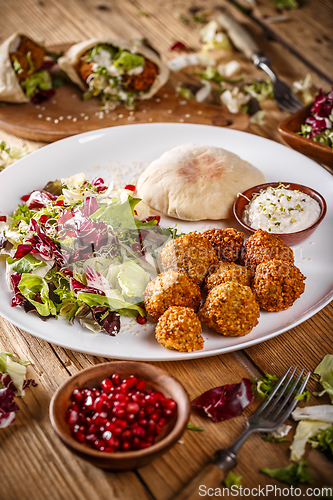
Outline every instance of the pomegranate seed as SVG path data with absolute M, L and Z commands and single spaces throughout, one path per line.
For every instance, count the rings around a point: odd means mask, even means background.
M 76 389 L 73 392 L 72 399 L 77 403 L 83 402 L 84 396 L 80 390 Z
M 146 385 L 146 382 L 143 380 L 139 380 L 136 385 L 136 388 L 140 391 L 144 390 Z
M 126 184 L 125 189 L 130 190 L 134 192 L 136 190 L 136 186 L 134 185 L 129 185 L 131 184 L 127 185 Z
M 139 424 L 142 426 L 146 426 L 148 423 L 147 419 L 144 418 L 139 420 Z
M 125 429 L 127 426 L 127 422 L 125 420 L 119 419 L 115 419 L 114 424 L 114 425 L 123 429 Z
M 147 405 L 145 409 L 145 413 L 148 415 L 152 414 L 155 410 L 155 407 L 152 405 Z
M 76 424 L 79 418 L 79 415 L 77 411 L 73 410 L 69 410 L 66 420 L 68 424 L 72 425 Z
M 163 417 L 159 419 L 158 424 L 158 425 L 162 427 L 167 422 L 167 418 L 165 417 Z
M 157 422 L 160 418 L 161 412 L 159 411 L 157 411 L 153 413 L 150 416 L 150 420 L 155 421 L 153 422 Z
M 95 398 L 96 398 L 101 396 L 101 391 L 97 389 L 94 388 L 92 391 Z
M 86 438 L 85 433 L 79 430 L 78 431 L 74 431 L 74 435 L 75 439 L 76 439 L 80 442 L 85 442 Z
M 137 318 L 137 323 L 141 325 L 143 325 L 147 323 L 147 318 L 143 317 L 139 315 Z
M 99 413 L 103 411 L 104 405 L 105 403 L 104 398 L 100 397 L 97 397 L 94 402 L 93 407 L 94 410 Z
M 27 195 L 23 195 L 21 198 L 21 200 L 25 202 L 28 201 L 29 197 L 30 199 L 30 195 L 31 193 Z
M 112 379 L 104 379 L 101 383 L 101 387 L 104 392 L 104 393 L 108 394 L 110 393 L 112 388 L 113 388 L 113 384 L 111 380 Z
M 95 425 L 93 424 L 89 426 L 88 431 L 87 429 L 88 434 L 92 434 L 97 432 L 98 431 L 98 427 Z
M 6 222 L 7 221 L 7 217 L 5 216 L 0 216 L 0 222 Z
M 58 200 L 55 204 L 55 206 L 63 206 L 65 205 L 65 201 L 63 200 Z
M 87 434 L 85 438 L 86 442 L 92 443 L 97 439 L 96 435 L 92 433 L 93 434 Z
M 140 426 L 136 426 L 132 431 L 132 433 L 134 436 L 143 437 L 146 435 L 146 432 L 144 428 Z
M 165 398 L 163 402 L 162 400 L 162 404 L 163 408 L 169 409 L 173 410 L 176 406 L 176 402 L 173 399 Z
M 113 398 L 117 401 L 121 401 L 125 402 L 128 401 L 129 397 L 123 393 L 117 393 L 116 395 L 115 393 L 115 398 Z
M 93 444 L 96 449 L 100 449 L 100 448 L 105 446 L 105 444 L 104 440 L 96 439 Z
M 140 445 L 140 449 L 142 449 L 147 448 L 151 446 L 151 443 L 147 442 L 141 442 Z
M 129 402 L 128 404 L 127 402 L 126 409 L 125 407 L 127 413 L 130 413 L 134 414 L 138 413 L 140 411 L 140 407 L 138 403 L 136 402 Z
M 105 431 L 102 436 L 104 440 L 105 439 L 107 442 L 112 436 L 112 432 L 108 431 Z
M 163 415 L 167 417 L 169 417 L 173 415 L 174 411 L 170 409 L 166 409 L 163 411 Z
M 46 215 L 42 215 L 39 219 L 40 223 L 45 224 L 49 219 L 50 218 Z
M 116 436 L 120 436 L 122 434 L 123 430 L 123 428 L 121 427 L 115 427 L 113 433 Z
M 132 437 L 132 433 L 129 429 L 125 429 L 127 430 L 124 430 L 121 436 L 122 439 L 126 440 Z
M 122 441 L 121 448 L 124 451 L 128 451 L 130 449 L 130 445 L 131 446 L 129 441 L 124 441 L 123 443 Z
M 112 412 L 115 416 L 120 418 L 125 416 L 125 410 L 122 408 L 115 408 L 117 409 L 113 409 Z
M 134 414 L 129 413 L 128 415 L 127 413 L 127 421 L 130 423 L 135 421 L 136 417 L 136 415 Z
M 119 374 L 113 374 L 111 378 L 112 381 L 114 385 L 118 386 L 119 384 L 120 386 L 120 382 L 121 382 Z
M 110 439 L 106 440 L 107 441 L 107 445 L 110 446 L 115 449 L 115 450 L 119 448 L 120 444 L 120 442 L 118 438 L 114 436 L 111 436 Z
M 141 448 L 140 447 L 141 441 L 138 437 L 134 437 L 132 440 L 132 448 L 137 449 Z
M 137 415 L 139 419 L 145 418 L 146 415 L 144 410 L 140 410 L 138 414 Z
M 94 404 L 93 398 L 90 396 L 89 396 L 85 399 L 84 404 L 84 406 L 89 409 L 92 409 Z

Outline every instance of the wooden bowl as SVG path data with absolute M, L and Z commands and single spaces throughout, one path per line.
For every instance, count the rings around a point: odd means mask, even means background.
M 310 115 L 312 104 L 305 107 L 293 114 L 289 116 L 278 125 L 278 130 L 285 143 L 286 143 L 294 149 L 316 161 L 333 168 L 333 149 L 328 146 L 326 146 L 297 134 L 301 129 L 301 125 L 305 123 L 305 119 Z
M 190 413 L 190 403 L 186 392 L 182 385 L 176 379 L 160 368 L 145 363 L 126 361 L 118 361 L 99 364 L 84 370 L 67 380 L 52 397 L 49 413 L 52 426 L 63 443 L 76 455 L 98 467 L 118 471 L 135 469 L 146 465 L 172 447 L 180 438 L 187 426 Z M 167 424 L 163 428 L 162 432 L 152 446 L 144 449 L 132 451 L 121 451 L 113 453 L 102 452 L 94 449 L 83 443 L 79 442 L 72 436 L 69 425 L 64 418 L 71 402 L 71 396 L 74 389 L 86 387 L 91 389 L 100 387 L 102 380 L 111 376 L 113 373 L 117 373 L 123 378 L 133 375 L 146 381 L 146 388 L 161 391 L 166 397 L 174 399 L 177 404 L 177 411 L 175 417 Z
M 287 182 L 272 182 L 255 186 L 248 189 L 239 195 L 234 204 L 233 209 L 234 215 L 239 224 L 244 228 L 247 233 L 252 234 L 257 230 L 246 224 L 243 218 L 244 209 L 249 202 L 248 200 L 252 198 L 252 195 L 270 186 L 275 188 L 282 184 L 293 190 L 299 190 L 310 196 L 319 203 L 321 211 L 320 217 L 314 224 L 303 230 L 291 233 L 272 233 L 279 237 L 288 245 L 295 245 L 307 239 L 316 229 L 324 218 L 325 217 L 327 208 L 325 200 L 319 193 L 311 188 L 298 184 Z

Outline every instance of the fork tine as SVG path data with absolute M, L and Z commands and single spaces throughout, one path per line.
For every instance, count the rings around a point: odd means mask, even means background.
M 263 418 L 267 418 L 273 411 L 281 399 L 284 395 L 286 391 L 294 376 L 297 369 L 296 365 L 286 382 L 286 383 L 272 403 L 266 411 L 262 416 Z
M 251 416 L 251 417 L 255 416 L 259 416 L 261 412 L 265 410 L 265 409 L 269 404 L 272 400 L 279 389 L 288 375 L 291 369 L 292 369 L 292 364 L 287 370 L 273 390 L 270 395 L 268 399 L 263 402 Z
M 292 92 L 290 92 L 284 96 L 287 102 L 296 110 L 296 109 L 300 109 L 304 106 Z
M 275 421 L 280 414 L 285 408 L 290 400 L 294 401 L 294 395 L 293 397 L 294 392 L 302 377 L 304 372 L 304 368 L 300 373 L 299 375 L 293 383 L 289 391 L 285 394 L 285 398 L 280 405 L 273 413 L 270 418 Z M 286 383 L 286 388 L 287 390 L 289 384 L 287 385 Z
M 311 375 L 311 372 L 309 371 L 306 376 L 303 382 L 297 392 L 294 398 L 290 403 L 289 405 L 282 414 L 279 419 L 277 423 L 278 426 L 282 425 L 284 422 L 289 416 L 294 409 L 298 402 L 296 398 L 297 395 L 301 394 L 304 390 L 309 379 Z
M 289 104 L 285 99 L 281 98 L 275 98 L 275 101 L 279 108 L 283 110 L 291 113 L 295 111 L 295 107 L 294 106 Z

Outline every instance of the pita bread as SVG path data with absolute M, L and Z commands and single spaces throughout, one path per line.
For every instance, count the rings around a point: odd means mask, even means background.
M 138 182 L 137 189 L 139 197 L 152 208 L 169 216 L 185 220 L 224 219 L 232 217 L 232 207 L 238 193 L 265 181 L 264 176 L 261 171 L 232 152 L 220 148 L 195 144 L 184 144 L 176 147 L 166 152 L 159 158 L 153 161 L 141 175 Z
M 81 77 L 77 70 L 77 66 L 83 54 L 97 45 L 102 44 L 107 44 L 133 52 L 143 56 L 157 65 L 159 69 L 159 73 L 148 92 L 144 93 L 137 98 L 143 100 L 148 99 L 154 95 L 166 82 L 169 76 L 169 70 L 161 61 L 157 54 L 148 48 L 143 46 L 139 46 L 134 42 L 123 40 L 101 39 L 92 39 L 80 42 L 72 46 L 63 56 L 58 59 L 58 64 L 61 69 L 66 72 L 68 76 L 73 82 L 79 86 L 81 90 L 85 91 L 88 87 Z
M 31 101 L 24 92 L 18 80 L 10 59 L 10 52 L 13 52 L 18 45 L 21 36 L 24 36 L 19 33 L 14 33 L 0 45 L 0 101 L 12 103 L 25 103 Z

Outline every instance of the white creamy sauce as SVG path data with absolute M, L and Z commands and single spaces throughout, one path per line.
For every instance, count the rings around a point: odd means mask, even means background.
M 269 187 L 252 198 L 249 204 L 245 207 L 244 214 L 244 221 L 251 227 L 255 229 L 262 229 L 274 233 L 290 233 L 306 229 L 313 224 L 319 219 L 321 210 L 319 203 L 308 195 L 300 191 L 287 189 L 288 186 L 281 185 L 276 188 Z
M 109 51 L 102 49 L 100 49 L 97 54 L 94 55 L 92 59 L 92 61 L 98 64 L 98 66 L 108 68 L 111 64 L 111 55 Z

